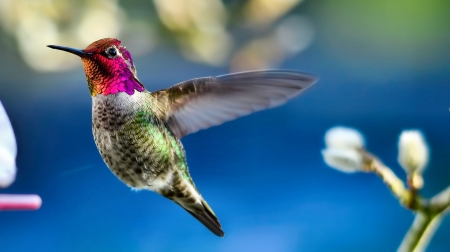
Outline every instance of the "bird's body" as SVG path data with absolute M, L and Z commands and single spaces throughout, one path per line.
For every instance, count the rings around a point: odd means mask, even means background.
M 315 82 L 315 78 L 301 73 L 286 71 L 258 71 L 195 79 L 180 83 L 170 88 L 153 92 L 148 92 L 137 78 L 131 56 L 121 42 L 115 39 L 103 39 L 93 43 L 84 50 L 55 46 L 49 47 L 74 53 L 82 58 L 93 103 L 93 117 L 92 126 L 95 142 L 102 157 L 106 164 L 119 179 L 132 188 L 143 189 L 154 191 L 170 199 L 181 206 L 219 237 L 224 235 L 217 217 L 196 188 L 189 173 L 185 152 L 180 140 L 183 136 L 265 108 L 277 106 L 298 95 L 303 90 Z
M 145 92 L 137 92 L 131 96 L 123 93 L 119 93 L 107 96 L 98 95 L 92 98 L 93 102 L 93 106 L 92 110 L 93 116 L 93 122 L 92 126 L 94 139 L 101 155 L 113 173 L 129 186 L 136 188 L 143 188 L 150 187 L 154 190 L 160 189 L 153 185 L 156 179 L 165 175 L 166 171 L 165 167 L 173 167 L 180 168 L 186 164 L 184 151 L 180 142 L 167 128 L 164 122 L 157 115 L 158 111 L 153 110 L 151 93 Z
M 122 92 L 106 96 L 100 95 L 93 97 L 93 122 L 92 126 L 95 143 L 103 159 L 112 172 L 121 180 L 130 187 L 138 189 L 148 189 L 156 192 L 178 203 L 190 212 L 201 216 L 205 214 L 218 221 L 211 209 L 203 199 L 193 183 L 189 173 L 184 149 L 179 139 L 173 135 L 163 119 L 164 116 L 158 108 L 157 99 L 148 92 L 136 92 L 132 96 Z M 221 229 L 215 230 L 220 235 Z

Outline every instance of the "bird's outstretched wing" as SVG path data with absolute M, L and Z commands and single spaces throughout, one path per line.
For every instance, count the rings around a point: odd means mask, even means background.
M 166 121 L 174 134 L 180 138 L 203 129 L 218 125 L 253 112 L 280 105 L 284 103 L 289 99 L 298 95 L 305 89 L 315 83 L 317 79 L 313 76 L 293 71 L 271 70 L 265 71 L 257 71 L 243 72 L 213 77 L 209 77 L 194 79 L 177 84 L 169 88 L 152 93 L 152 94 L 158 101 L 159 107 L 164 114 Z

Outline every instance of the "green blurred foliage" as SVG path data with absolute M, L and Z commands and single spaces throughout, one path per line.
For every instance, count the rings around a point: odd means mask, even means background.
M 370 1 L 349 0 L 341 1 L 325 0 L 316 6 L 317 21 L 322 26 L 324 38 L 319 43 L 327 43 L 329 47 L 329 53 L 334 54 L 344 64 L 349 64 L 353 67 L 362 63 L 362 67 L 371 67 L 370 61 L 379 64 L 383 62 L 398 62 L 398 68 L 406 65 L 421 68 L 428 68 L 439 67 L 440 63 L 450 56 L 450 51 L 448 45 L 450 38 L 450 31 L 448 27 L 450 20 L 450 2 L 445 0 L 406 0 L 392 1 L 388 0 Z

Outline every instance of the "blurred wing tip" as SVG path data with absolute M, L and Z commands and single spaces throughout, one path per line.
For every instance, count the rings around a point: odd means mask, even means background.
M 268 69 L 266 70 L 246 71 L 233 73 L 222 75 L 217 76 L 216 78 L 224 80 L 229 79 L 237 78 L 237 77 L 246 79 L 247 78 L 262 78 L 275 79 L 297 81 L 299 82 L 295 86 L 301 89 L 304 89 L 316 83 L 319 79 L 318 77 L 310 74 L 294 70 L 280 70 Z
M 319 79 L 317 76 L 311 74 L 293 70 L 278 70 L 280 71 L 275 70 L 273 71 L 285 75 L 292 77 L 287 79 L 291 79 L 301 81 L 305 83 L 308 83 L 308 86 L 310 86 L 316 83 Z

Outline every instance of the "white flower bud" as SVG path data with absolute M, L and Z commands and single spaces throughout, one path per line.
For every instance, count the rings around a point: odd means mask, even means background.
M 5 110 L 0 101 L 0 187 L 7 187 L 14 182 L 16 174 L 16 167 L 15 160 L 17 153 L 17 148 L 13 130 Z
M 414 188 L 419 190 L 423 188 L 424 184 L 424 181 L 422 175 L 417 173 L 413 173 L 411 180 L 412 186 Z
M 362 135 L 356 130 L 350 128 L 340 127 L 334 127 L 327 131 L 325 135 L 325 141 L 327 148 L 350 149 L 361 149 L 364 145 L 364 140 Z
M 328 149 L 322 150 L 322 154 L 326 164 L 333 168 L 343 172 L 350 173 L 360 171 L 362 170 L 362 163 L 363 159 L 361 154 L 358 150 L 354 149 L 346 149 L 330 148 Z
M 326 132 L 325 137 L 326 149 L 322 151 L 322 154 L 326 164 L 340 171 L 349 173 L 354 172 L 361 171 L 363 158 L 360 151 L 364 146 L 364 141 L 362 136 L 359 132 L 355 130 L 350 128 L 340 127 L 334 127 Z
M 403 168 L 408 174 L 415 172 L 421 174 L 428 162 L 429 154 L 428 147 L 421 132 L 416 130 L 406 130 L 401 133 L 399 140 L 398 146 L 399 150 L 398 161 Z

